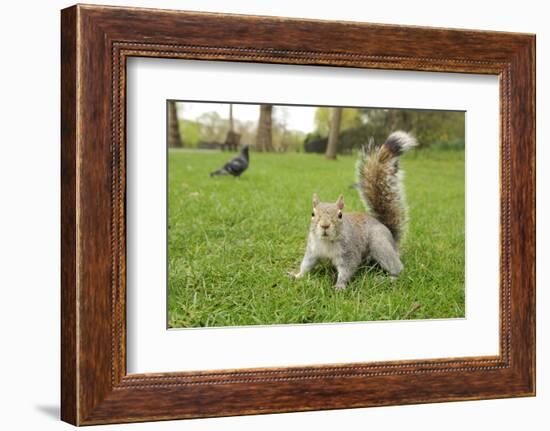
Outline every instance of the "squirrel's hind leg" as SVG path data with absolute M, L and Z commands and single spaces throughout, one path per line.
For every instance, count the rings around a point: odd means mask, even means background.
M 394 280 L 403 269 L 403 265 L 402 265 L 397 247 L 393 241 L 385 240 L 379 240 L 371 244 L 370 254 L 373 259 L 378 262 L 383 269 L 390 273 L 390 274 Z

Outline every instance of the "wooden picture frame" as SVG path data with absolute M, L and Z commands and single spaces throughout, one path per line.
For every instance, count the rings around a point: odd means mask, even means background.
M 232 15 L 79 5 L 62 10 L 61 42 L 62 56 L 61 72 L 62 144 L 61 150 L 62 234 L 61 416 L 64 421 L 79 425 L 360 407 L 525 396 L 535 395 L 535 35 L 523 34 Z M 499 75 L 500 88 L 501 184 L 500 210 L 500 355 L 489 357 L 468 357 L 337 365 L 127 375 L 126 369 L 125 152 L 125 60 L 132 56 L 350 67 L 401 70 L 455 72 Z

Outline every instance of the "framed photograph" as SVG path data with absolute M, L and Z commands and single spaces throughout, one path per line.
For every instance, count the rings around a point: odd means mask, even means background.
M 61 419 L 83 425 L 529 396 L 535 395 L 535 35 L 82 5 L 62 10 L 62 113 L 62 350 Z

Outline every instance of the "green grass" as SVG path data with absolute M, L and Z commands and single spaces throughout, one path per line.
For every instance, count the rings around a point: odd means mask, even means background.
M 349 187 L 354 181 L 354 157 L 341 157 L 335 162 L 310 154 L 251 154 L 251 168 L 239 179 L 228 177 L 209 178 L 208 173 L 217 168 L 229 157 L 229 153 L 170 151 L 169 156 L 168 302 L 168 327 L 203 327 L 360 321 L 464 317 L 465 302 L 464 287 L 464 153 L 459 151 L 414 152 L 403 157 L 402 166 L 406 170 L 405 182 L 410 211 L 409 233 L 402 247 L 402 259 L 405 269 L 394 283 L 377 266 L 365 266 L 358 271 L 345 291 L 337 292 L 332 288 L 336 273 L 329 263 L 319 265 L 308 275 L 297 282 L 288 278 L 285 272 L 298 269 L 304 251 L 311 212 L 311 194 L 316 191 L 324 201 L 334 201 L 340 193 L 344 193 L 347 211 L 363 211 L 357 192 Z

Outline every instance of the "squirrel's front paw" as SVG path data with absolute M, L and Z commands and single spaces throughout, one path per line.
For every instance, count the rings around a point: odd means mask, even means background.
M 337 283 L 334 287 L 335 290 L 338 291 L 342 291 L 346 289 L 346 285 L 342 283 Z

